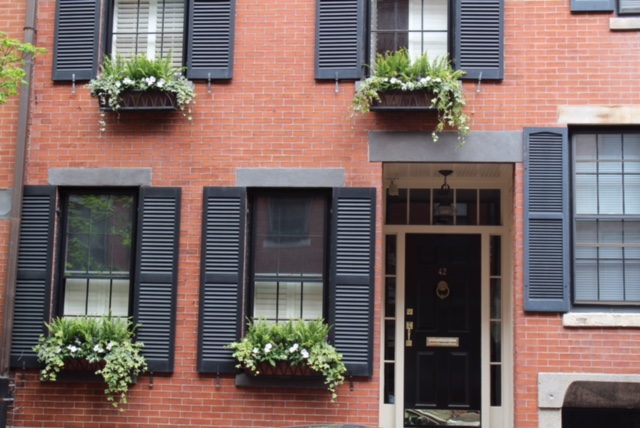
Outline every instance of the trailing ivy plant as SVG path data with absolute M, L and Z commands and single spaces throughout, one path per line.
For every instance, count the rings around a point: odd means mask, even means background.
M 0 105 L 5 104 L 10 96 L 16 95 L 20 84 L 24 84 L 28 83 L 24 79 L 26 72 L 23 68 L 26 58 L 30 56 L 33 57 L 46 53 L 46 49 L 36 47 L 29 43 L 23 43 L 16 39 L 8 37 L 6 33 L 0 31 Z
M 112 110 L 116 112 L 122 107 L 122 93 L 128 90 L 153 91 L 169 92 L 175 94 L 178 107 L 189 121 L 193 121 L 191 107 L 195 102 L 195 91 L 192 83 L 184 77 L 183 73 L 186 68 L 174 66 L 170 53 L 162 58 L 150 59 L 145 55 L 135 55 L 128 59 L 118 55 L 114 57 L 106 56 L 101 66 L 99 75 L 87 84 L 92 96 L 98 98 L 102 105 L 108 106 Z M 101 131 L 107 129 L 103 111 L 100 122 Z
M 265 363 L 275 367 L 280 362 L 285 362 L 293 366 L 299 366 L 306 365 L 312 370 L 322 374 L 333 401 L 337 399 L 336 388 L 343 383 L 346 370 L 342 357 L 328 341 L 328 337 L 331 327 L 321 319 L 312 321 L 294 320 L 278 323 L 272 323 L 262 319 L 248 321 L 247 331 L 243 339 L 238 342 L 231 343 L 226 347 L 235 351 L 232 355 L 238 362 L 237 367 L 248 370 L 256 375 L 260 375 L 260 364 Z
M 89 317 L 57 317 L 50 324 L 44 323 L 48 330 L 48 335 L 41 335 L 38 344 L 34 348 L 39 361 L 45 365 L 40 374 L 41 381 L 56 381 L 59 373 L 64 370 L 66 362 L 73 359 L 83 359 L 97 367 L 95 374 L 101 376 L 106 384 L 105 394 L 114 407 L 127 403 L 126 395 L 136 376 L 147 371 L 147 364 L 141 352 L 144 343 L 134 341 L 135 331 L 138 326 L 134 326 L 130 319 L 117 318 L 110 315 L 101 318 Z
M 432 95 L 431 106 L 438 111 L 438 124 L 432 134 L 433 140 L 437 141 L 440 133 L 447 127 L 457 128 L 459 143 L 464 145 L 465 139 L 469 132 L 469 118 L 464 112 L 465 100 L 460 79 L 466 73 L 461 70 L 455 70 L 447 57 L 439 57 L 431 61 L 425 53 L 411 62 L 407 49 L 377 54 L 373 67 L 368 67 L 371 71 L 371 76 L 362 81 L 356 91 L 351 108 L 354 114 L 369 112 L 371 104 L 381 99 L 379 93 L 390 90 L 415 91 L 422 90 L 429 91 Z

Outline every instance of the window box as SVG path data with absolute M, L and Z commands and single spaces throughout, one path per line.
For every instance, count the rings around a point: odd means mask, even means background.
M 137 111 L 156 110 L 172 111 L 177 109 L 177 97 L 175 93 L 171 92 L 152 90 L 153 91 L 133 90 L 124 90 L 120 95 L 121 102 L 118 111 Z M 98 96 L 101 111 L 102 110 L 109 111 L 113 111 L 113 109 L 109 104 L 109 95 L 103 96 Z
M 379 100 L 373 100 L 369 110 L 374 111 L 388 111 L 399 110 L 423 111 L 436 110 L 432 103 L 433 95 L 431 91 L 427 90 L 415 90 L 411 91 L 395 90 L 378 91 Z
M 294 365 L 284 360 L 273 365 L 267 362 L 259 363 L 256 368 L 258 370 L 255 372 L 249 369 L 245 369 L 245 373 L 250 376 L 256 376 L 281 377 L 289 378 L 300 377 L 322 377 L 321 373 L 312 369 L 306 364 L 300 364 Z

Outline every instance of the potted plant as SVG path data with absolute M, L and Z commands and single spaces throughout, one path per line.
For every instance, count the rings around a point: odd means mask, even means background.
M 139 55 L 126 59 L 119 55 L 112 57 L 105 57 L 98 76 L 87 84 L 93 97 L 98 98 L 103 116 L 105 109 L 118 112 L 122 110 L 139 110 L 180 109 L 185 117 L 192 121 L 191 106 L 194 102 L 195 94 L 193 84 L 183 76 L 184 67 L 174 67 L 170 54 L 163 58 L 150 59 L 143 55 Z M 100 123 L 102 131 L 107 127 L 102 116 Z
M 126 395 L 130 386 L 135 382 L 135 377 L 148 369 L 144 356 L 140 353 L 144 343 L 134 341 L 135 331 L 138 326 L 133 326 L 132 320 L 110 316 L 100 318 L 90 317 L 57 317 L 49 324 L 45 323 L 49 335 L 40 335 L 39 344 L 34 347 L 39 361 L 45 364 L 39 378 L 44 381 L 56 381 L 59 373 L 73 360 L 84 360 L 95 368 L 95 374 L 102 377 L 107 386 L 105 392 L 107 399 L 115 407 L 127 403 Z
M 447 127 L 457 128 L 459 135 L 459 140 L 462 145 L 469 131 L 468 117 L 464 112 L 465 99 L 460 79 L 465 73 L 461 70 L 455 70 L 447 57 L 439 57 L 432 61 L 424 54 L 412 62 L 406 49 L 376 55 L 375 66 L 370 67 L 372 75 L 360 83 L 352 103 L 352 109 L 354 113 L 365 113 L 385 102 L 382 97 L 388 93 L 392 93 L 396 101 L 398 91 L 428 98 L 427 102 L 414 101 L 412 107 L 432 108 L 438 112 L 438 124 L 432 134 L 434 141 L 438 140 L 439 134 Z M 396 108 L 408 107 L 397 101 Z
M 243 339 L 226 346 L 234 351 L 232 356 L 238 361 L 237 368 L 242 368 L 254 375 L 258 375 L 270 367 L 276 367 L 280 364 L 287 364 L 293 367 L 307 367 L 322 376 L 334 402 L 337 398 L 336 388 L 344 382 L 344 375 L 346 368 L 342 361 L 342 357 L 328 341 L 328 335 L 331 327 L 321 319 L 312 321 L 296 320 L 280 323 L 271 323 L 263 319 L 249 321 L 247 331 Z

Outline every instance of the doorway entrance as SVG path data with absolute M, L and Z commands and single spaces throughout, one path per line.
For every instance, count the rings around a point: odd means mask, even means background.
M 404 391 L 404 426 L 428 427 L 448 425 L 476 427 L 480 425 L 481 389 L 481 236 L 469 234 L 406 234 L 405 326 Z

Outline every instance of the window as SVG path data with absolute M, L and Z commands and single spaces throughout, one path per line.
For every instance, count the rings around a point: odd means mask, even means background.
M 449 51 L 449 41 L 448 32 L 450 23 L 448 0 L 375 0 L 372 10 L 372 27 L 371 34 L 373 51 L 370 63 L 374 63 L 375 53 L 383 54 L 388 51 L 395 51 L 401 48 L 407 48 L 411 58 L 416 58 L 425 53 L 432 59 L 447 55 Z
M 637 306 L 640 302 L 640 190 L 640 133 L 636 130 L 577 130 L 570 139 L 568 129 L 544 128 L 525 129 L 524 226 L 524 308 L 528 311 L 553 312 L 567 312 L 572 306 Z
M 477 0 L 471 1 L 433 0 L 324 0 L 317 0 L 315 79 L 360 79 L 367 70 L 365 63 L 372 64 L 375 54 L 406 47 L 413 56 L 427 51 L 430 57 L 448 54 L 455 67 L 466 72 L 464 79 L 502 80 L 503 76 L 503 40 L 504 0 Z M 368 18 L 364 16 L 366 10 L 370 10 Z
M 144 187 L 136 188 L 58 188 L 54 186 L 26 186 L 24 190 L 18 258 L 11 354 L 11 367 L 40 367 L 33 348 L 41 334 L 45 333 L 44 323 L 56 316 L 100 316 L 111 311 L 116 315 L 133 317 L 133 321 L 141 325 L 135 337 L 146 345 L 143 352 L 151 372 L 172 372 L 173 368 L 181 189 Z M 53 258 L 60 260 L 58 268 L 54 267 Z M 56 216 L 58 206 L 62 215 Z
M 152 60 L 157 56 L 166 57 L 170 54 L 176 66 L 181 66 L 183 62 L 183 47 L 185 0 L 114 0 L 113 21 L 111 36 L 111 54 L 117 54 L 127 57 L 135 55 L 145 55 Z
M 313 319 L 321 316 L 332 326 L 331 339 L 353 376 L 370 376 L 373 372 L 373 311 L 375 219 L 376 191 L 370 188 L 296 189 L 249 189 L 238 187 L 211 187 L 204 190 L 201 265 L 198 371 L 213 373 L 236 373 L 236 362 L 224 346 L 241 338 L 246 317 L 261 316 L 276 320 L 298 317 Z
M 64 195 L 63 202 L 65 206 L 63 250 L 62 289 L 63 298 L 62 315 L 69 316 L 102 316 L 111 313 L 115 316 L 130 316 L 131 266 L 132 248 L 134 236 L 133 225 L 135 221 L 135 198 L 132 192 L 122 193 L 91 193 L 69 192 Z
M 170 52 L 176 65 L 186 66 L 187 79 L 231 79 L 233 75 L 233 52 L 235 9 L 235 0 L 104 0 L 109 6 L 103 15 L 101 2 L 94 0 L 57 0 L 54 54 L 53 81 L 90 80 L 97 75 L 99 60 L 103 54 L 117 53 L 126 56 L 144 54 L 150 57 L 165 56 Z M 99 50 L 99 35 L 103 32 L 108 34 L 105 53 Z
M 577 134 L 573 136 L 574 230 L 574 303 L 609 304 L 640 303 L 640 134 Z
M 253 222 L 254 226 L 253 257 L 253 316 L 279 321 L 297 318 L 312 320 L 323 316 L 323 297 L 326 279 L 326 236 L 327 198 L 321 194 L 311 196 L 307 193 L 303 194 L 280 194 L 258 193 L 253 199 Z

